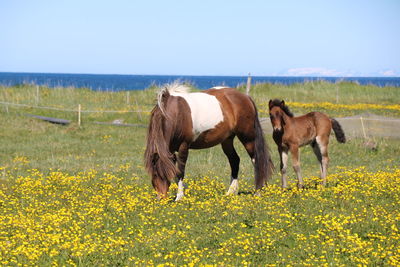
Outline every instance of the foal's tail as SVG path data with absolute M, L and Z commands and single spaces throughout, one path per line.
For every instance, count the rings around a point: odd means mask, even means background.
M 261 189 L 271 177 L 274 169 L 274 167 L 269 150 L 267 143 L 265 142 L 264 135 L 259 119 L 257 109 L 254 102 L 253 103 L 256 112 L 255 121 L 254 120 L 256 138 L 255 136 L 255 158 L 254 156 L 255 179 L 256 189 Z
M 341 126 L 338 121 L 332 118 L 331 117 L 332 127 L 333 128 L 337 141 L 340 143 L 345 143 L 346 141 L 345 133 L 344 132 Z

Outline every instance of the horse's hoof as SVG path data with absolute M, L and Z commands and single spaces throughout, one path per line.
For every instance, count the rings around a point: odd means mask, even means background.
M 238 190 L 227 190 L 229 191 L 225 194 L 228 195 L 238 195 Z
M 237 179 L 233 179 L 231 183 L 227 193 L 226 195 L 233 195 L 231 194 L 237 195 L 239 190 L 239 187 Z
M 176 197 L 175 201 L 179 201 L 183 198 L 184 194 L 178 194 Z

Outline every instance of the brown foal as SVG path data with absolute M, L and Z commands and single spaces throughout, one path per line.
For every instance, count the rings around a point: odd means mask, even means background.
M 282 187 L 287 188 L 287 178 L 286 173 L 287 167 L 288 153 L 292 153 L 292 161 L 293 167 L 298 179 L 298 187 L 302 188 L 304 184 L 301 174 L 299 154 L 299 148 L 306 145 L 310 144 L 320 164 L 322 183 L 325 187 L 326 183 L 327 169 L 329 160 L 328 153 L 328 147 L 331 130 L 333 129 L 338 142 L 345 143 L 346 139 L 341 126 L 335 119 L 329 118 L 326 114 L 318 112 L 311 112 L 301 116 L 295 117 L 290 111 L 283 100 L 274 99 L 269 101 L 269 108 L 270 118 L 273 129 L 273 138 L 278 147 L 280 158 L 280 166 L 282 178 Z

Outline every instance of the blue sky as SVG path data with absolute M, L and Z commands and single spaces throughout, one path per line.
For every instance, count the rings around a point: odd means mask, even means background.
M 193 1 L 137 1 L 133 0 L 93 1 L 76 0 L 62 1 L 38 0 L 1 0 L 0 5 L 0 72 L 41 72 L 64 73 L 215 75 L 246 75 L 250 72 L 254 75 L 273 76 L 277 75 L 304 76 L 400 76 L 400 0 L 372 0 L 280 1 L 219 1 L 215 0 Z

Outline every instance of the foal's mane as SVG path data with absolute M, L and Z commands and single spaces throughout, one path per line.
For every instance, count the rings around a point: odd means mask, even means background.
M 270 106 L 271 108 L 275 106 L 280 107 L 285 113 L 287 115 L 290 117 L 294 117 L 293 113 L 289 110 L 288 106 L 285 104 L 283 100 L 275 99 L 271 101 Z

